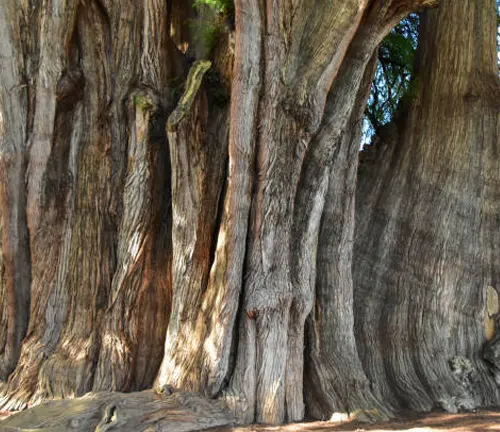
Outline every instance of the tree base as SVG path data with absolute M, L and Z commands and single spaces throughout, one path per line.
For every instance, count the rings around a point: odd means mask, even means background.
M 160 395 L 150 390 L 136 393 L 100 393 L 90 394 L 80 399 L 52 401 L 13 415 L 0 423 L 0 430 L 5 431 L 17 431 L 40 430 L 56 432 L 72 430 L 82 432 L 107 431 L 111 430 L 136 432 L 149 430 L 175 432 L 183 432 L 203 430 L 215 427 L 231 426 L 233 422 L 232 418 L 220 402 L 207 400 L 198 395 L 181 392 L 177 392 L 169 396 Z

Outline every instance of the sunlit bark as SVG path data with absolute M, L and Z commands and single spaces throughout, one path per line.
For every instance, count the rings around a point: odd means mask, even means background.
M 387 287 L 370 273 L 378 288 L 367 295 L 353 294 L 351 270 L 359 122 L 373 73 L 374 54 L 384 35 L 408 13 L 437 3 L 429 0 L 319 0 L 312 4 L 304 0 L 235 0 L 235 16 L 177 0 L 23 1 L 0 4 L 0 209 L 2 233 L 0 271 L 0 356 L 0 408 L 17 409 L 46 399 L 79 396 L 91 391 L 132 391 L 154 386 L 159 392 L 170 388 L 196 391 L 226 403 L 240 422 L 279 423 L 304 419 L 306 412 L 324 420 L 336 412 L 372 419 L 388 417 L 401 406 L 394 402 L 391 377 L 377 370 L 391 359 L 376 357 L 386 345 L 370 326 L 379 319 L 392 319 L 392 348 L 399 346 L 414 364 L 430 354 L 436 341 L 426 342 L 433 319 L 398 334 L 400 321 L 423 311 L 424 302 L 412 311 L 381 308 L 375 296 Z M 484 88 L 468 77 L 491 78 L 482 68 L 492 48 L 480 36 L 492 25 L 486 11 L 466 0 L 449 20 L 429 20 L 432 50 L 451 46 L 445 35 L 460 33 L 453 46 L 465 45 L 478 67 L 455 71 L 470 85 L 459 94 L 434 76 L 453 74 L 438 62 L 462 65 L 456 54 L 429 54 L 428 88 L 416 100 L 426 103 L 410 110 L 408 123 L 425 130 L 422 118 L 429 119 L 428 148 L 409 137 L 410 147 L 424 162 L 404 175 L 440 177 L 437 168 L 427 169 L 424 161 L 436 159 L 447 165 L 466 149 L 436 144 L 450 139 L 438 133 L 436 115 L 447 107 L 461 120 L 454 132 L 475 145 L 475 176 L 493 179 L 481 190 L 479 180 L 449 183 L 472 193 L 474 187 L 488 199 L 479 213 L 495 214 L 494 161 L 494 137 L 480 138 L 479 113 L 493 124 L 492 99 L 484 102 Z M 455 297 L 457 305 L 474 304 L 474 315 L 449 331 L 466 333 L 472 352 L 483 342 L 474 321 L 482 312 L 482 296 L 462 287 Z M 438 400 L 438 390 L 422 390 L 416 380 L 400 400 L 419 400 L 411 407 L 429 408 L 428 400 Z M 447 203 L 417 210 L 418 222 L 438 226 Z M 463 252 L 461 270 L 445 274 L 464 283 L 478 260 Z M 430 352 L 408 352 L 401 341 L 411 335 Z M 466 159 L 458 157 L 453 179 L 467 178 Z M 382 253 L 375 249 L 369 259 L 386 257 L 400 234 L 393 234 Z M 482 249 L 492 248 L 494 236 L 477 230 Z M 360 222 L 360 232 L 371 240 L 370 223 Z M 403 186 L 409 177 L 387 170 Z M 452 95 L 474 101 L 468 105 L 454 102 Z M 405 281 L 404 287 L 418 300 L 417 290 Z M 497 399 L 478 396 L 476 405 Z M 493 269 L 483 282 L 494 284 Z M 431 305 L 435 297 L 421 297 Z M 492 390 L 486 383 L 478 392 Z M 473 27 L 459 28 L 463 20 Z M 465 240 L 452 250 L 469 245 Z

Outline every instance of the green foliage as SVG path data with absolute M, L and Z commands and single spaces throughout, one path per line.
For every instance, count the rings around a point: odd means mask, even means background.
M 133 98 L 134 103 L 140 110 L 145 111 L 150 110 L 153 106 L 153 104 L 150 98 L 144 95 L 139 94 L 135 94 Z
M 204 5 L 208 6 L 212 9 L 219 13 L 227 13 L 231 14 L 234 13 L 234 0 L 194 0 L 194 6 L 197 7 Z
M 419 20 L 417 15 L 410 15 L 391 31 L 380 46 L 378 57 L 379 62 L 365 112 L 364 133 L 366 142 L 375 134 L 376 130 L 390 121 L 402 103 L 409 103 L 416 95 L 419 83 L 412 79 L 413 68 L 418 40 L 418 30 Z
M 195 39 L 195 43 L 201 50 L 201 58 L 208 58 L 212 52 L 220 35 L 225 30 L 225 26 L 228 22 L 231 27 L 234 23 L 234 4 L 233 0 L 194 0 L 194 7 L 200 10 L 202 19 L 195 19 L 190 21 L 191 29 Z

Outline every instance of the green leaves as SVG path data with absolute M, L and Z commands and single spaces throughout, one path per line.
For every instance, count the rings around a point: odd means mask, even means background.
M 194 0 L 193 5 L 197 10 L 198 18 L 190 20 L 190 26 L 197 46 L 201 47 L 202 55 L 198 58 L 209 58 L 214 48 L 221 33 L 226 31 L 227 22 L 234 23 L 234 4 L 233 0 Z
M 391 121 L 398 108 L 403 100 L 411 99 L 415 93 L 416 84 L 412 80 L 413 67 L 418 40 L 418 32 L 419 20 L 418 15 L 410 15 L 391 31 L 380 46 L 378 55 L 379 63 L 375 75 L 365 114 L 364 131 L 366 140 L 375 134 L 377 129 Z
M 197 7 L 204 5 L 208 6 L 217 12 L 222 13 L 232 13 L 234 10 L 234 4 L 233 0 L 194 0 L 194 6 Z

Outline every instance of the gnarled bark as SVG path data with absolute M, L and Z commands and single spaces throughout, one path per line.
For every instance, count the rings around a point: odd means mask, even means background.
M 154 384 L 159 390 L 172 386 L 197 391 L 226 402 L 240 422 L 278 423 L 303 419 L 306 410 L 316 417 L 329 418 L 336 412 L 361 413 L 366 417 L 386 417 L 400 407 L 391 391 L 394 382 L 376 369 L 392 362 L 375 350 L 386 350 L 371 325 L 382 315 L 394 319 L 392 357 L 407 337 L 416 337 L 425 346 L 426 326 L 437 326 L 432 319 L 401 334 L 396 331 L 405 312 L 418 321 L 423 310 L 436 299 L 421 291 L 425 302 L 413 311 L 385 306 L 367 317 L 364 303 L 370 312 L 381 305 L 358 291 L 353 308 L 351 265 L 358 122 L 371 78 L 373 53 L 385 34 L 410 11 L 437 3 L 433 0 L 317 0 L 314 5 L 304 0 L 236 0 L 234 45 L 229 13 L 220 16 L 208 7 L 164 0 L 71 2 L 56 0 L 25 3 L 18 11 L 11 2 L 0 7 L 7 43 L 0 46 L 8 60 L 3 62 L 1 112 L 4 119 L 16 107 L 18 128 L 2 123 L 1 160 L 11 163 L 0 174 L 10 189 L 2 187 L 2 249 L 8 302 L 0 304 L 1 321 L 11 335 L 2 380 L 9 375 L 0 406 L 16 409 L 48 398 L 71 397 L 98 390 L 137 390 Z M 418 101 L 429 105 L 428 123 L 439 107 L 452 108 L 457 117 L 473 119 L 489 107 L 469 79 L 471 106 L 443 104 L 448 92 L 423 93 Z M 485 163 L 484 177 L 493 179 L 484 189 L 487 202 L 481 212 L 494 214 L 495 165 Z M 40 42 L 31 37 L 18 38 L 19 24 L 34 21 L 39 26 Z M 182 22 L 184 16 L 196 17 L 196 25 L 219 26 L 208 40 L 200 41 L 203 32 Z M 28 75 L 27 89 L 3 98 L 3 89 L 22 84 L 22 75 Z M 448 277 L 466 280 L 468 252 L 462 252 L 463 266 Z M 450 146 L 450 153 L 421 153 L 447 162 L 462 148 Z M 453 18 L 454 25 L 481 8 L 468 5 Z M 480 298 L 463 288 L 458 298 L 480 306 Z M 434 45 L 445 39 L 444 30 L 433 28 Z M 418 225 L 428 221 L 425 205 L 417 212 Z M 433 260 L 443 250 L 423 242 Z M 414 107 L 407 124 L 423 121 Z M 428 72 L 432 84 L 455 93 Z M 481 342 L 481 335 L 473 331 L 471 351 Z M 417 177 L 424 172 L 441 179 L 434 168 L 410 174 Z M 431 142 L 447 139 L 430 128 Z M 464 158 L 462 163 L 452 179 L 466 174 Z M 367 333 L 354 340 L 355 315 L 358 328 Z M 402 185 L 411 185 L 401 170 L 397 177 Z M 31 302 L 29 325 L 22 345 L 28 313 L 28 298 Z M 415 379 L 411 391 L 426 393 Z M 477 177 L 462 188 L 475 187 L 480 191 Z M 423 358 L 403 350 L 413 363 Z M 469 244 L 465 240 L 449 249 L 455 251 Z M 386 289 L 381 281 L 370 297 Z M 482 230 L 483 248 L 491 248 Z M 426 407 L 433 395 L 414 407 Z M 459 329 L 473 325 L 476 314 Z M 490 52 L 478 42 L 476 52 Z M 395 262 L 400 249 L 390 251 Z M 17 186 L 21 192 L 8 201 Z M 21 275 L 22 262 L 30 272 Z M 397 201 L 397 215 L 404 209 Z
M 192 303 L 203 310 L 207 305 L 215 305 L 212 321 L 222 309 L 225 325 L 211 327 L 223 335 L 215 339 L 210 335 L 200 337 L 202 326 L 196 327 L 200 315 L 193 315 L 183 326 L 198 329 L 188 334 L 185 343 L 188 352 L 201 352 L 210 360 L 201 367 L 203 379 L 199 379 L 200 369 L 196 358 L 172 349 L 174 361 L 164 362 L 157 385 L 178 384 L 214 395 L 223 390 L 223 396 L 241 421 L 279 422 L 304 418 L 304 405 L 302 391 L 304 325 L 314 303 L 314 273 L 302 279 L 300 266 L 308 257 L 293 259 L 292 233 L 309 241 L 314 249 L 318 235 L 322 196 L 327 192 L 319 181 L 318 209 L 303 199 L 303 208 L 294 209 L 295 201 L 302 192 L 300 179 L 307 153 L 314 148 L 313 140 L 320 139 L 324 154 L 306 168 L 311 171 L 328 172 L 336 142 L 330 135 L 340 137 L 352 113 L 358 89 L 368 61 L 381 38 L 403 15 L 421 3 L 368 4 L 356 1 L 345 3 L 337 11 L 325 3 L 313 11 L 303 3 L 269 5 L 261 6 L 258 2 L 236 3 L 236 55 L 232 99 L 229 153 L 230 174 L 227 199 L 222 218 L 235 218 L 242 230 L 220 231 L 218 241 L 227 248 L 217 250 L 211 273 L 218 279 L 210 279 L 207 293 L 199 283 L 188 290 L 178 290 L 183 307 L 194 298 Z M 353 56 L 351 66 L 344 75 L 337 100 L 325 117 L 324 108 L 332 82 L 339 78 L 338 70 L 347 58 L 346 51 L 354 37 L 356 49 L 362 47 L 359 57 Z M 234 347 L 236 354 L 235 363 L 231 366 L 231 325 L 239 308 L 239 330 Z M 250 160 L 253 154 L 256 158 L 251 212 L 247 223 L 249 200 Z M 219 260 L 230 246 L 234 252 L 234 243 L 238 251 L 230 263 Z M 315 32 L 320 28 L 328 35 L 320 42 Z M 174 313 L 171 318 L 171 326 L 184 315 Z M 223 389 L 223 378 L 230 376 L 229 388 Z M 211 285 L 211 281 L 228 281 L 229 285 Z M 219 292 L 217 301 L 213 304 L 212 288 Z M 200 289 L 208 303 L 199 303 Z M 228 207 L 233 200 L 239 201 L 239 207 Z M 172 339 L 167 339 L 167 353 L 171 349 Z M 221 371 L 213 370 L 213 366 L 223 366 Z M 294 226 L 294 211 L 299 218 Z M 220 300 L 225 309 L 217 307 Z M 254 118 L 259 120 L 255 130 Z M 247 50 L 245 59 L 241 50 Z M 246 259 L 241 251 L 246 250 Z
M 163 147 L 166 139 L 164 123 L 174 101 L 168 80 L 183 75 L 183 61 L 168 36 L 166 6 L 164 2 L 151 0 L 142 4 L 124 1 L 119 9 L 111 2 L 90 2 L 76 6 L 73 2 L 42 3 L 32 13 L 38 13 L 44 36 L 40 44 L 40 66 L 38 70 L 29 162 L 27 211 L 31 254 L 31 320 L 19 361 L 7 384 L 1 404 L 7 408 L 20 408 L 46 398 L 81 395 L 93 389 L 120 390 L 141 389 L 151 385 L 160 361 L 168 317 L 170 259 L 169 158 Z M 155 106 L 142 103 L 151 96 Z M 138 43 L 144 48 L 138 52 Z
M 75 431 L 82 432 L 127 431 L 134 432 L 154 430 L 160 432 L 184 432 L 204 430 L 210 430 L 232 425 L 233 420 L 229 413 L 224 410 L 217 401 L 209 401 L 193 394 L 179 392 L 169 396 L 156 394 L 152 391 L 145 391 L 137 393 L 126 394 L 120 393 L 101 393 L 88 397 L 79 398 L 74 400 L 51 401 L 23 412 L 13 415 L 1 423 L 2 431 L 7 432 L 13 431 L 26 432 L 34 430 L 48 432 L 60 432 Z
M 499 228 L 497 221 L 499 176 L 497 152 L 499 139 L 498 106 L 499 85 L 497 76 L 494 2 L 462 1 L 460 5 L 448 0 L 443 0 L 439 9 L 423 16 L 416 80 L 417 95 L 394 125 L 388 126 L 373 149 L 369 149 L 360 166 L 354 267 L 356 332 L 359 352 L 368 377 L 380 391 L 387 404 L 395 409 L 408 408 L 427 411 L 437 406 L 450 411 L 498 404 L 499 393 L 482 359 L 482 349 L 486 339 L 485 319 L 487 286 L 497 284 L 499 257 L 495 251 Z

